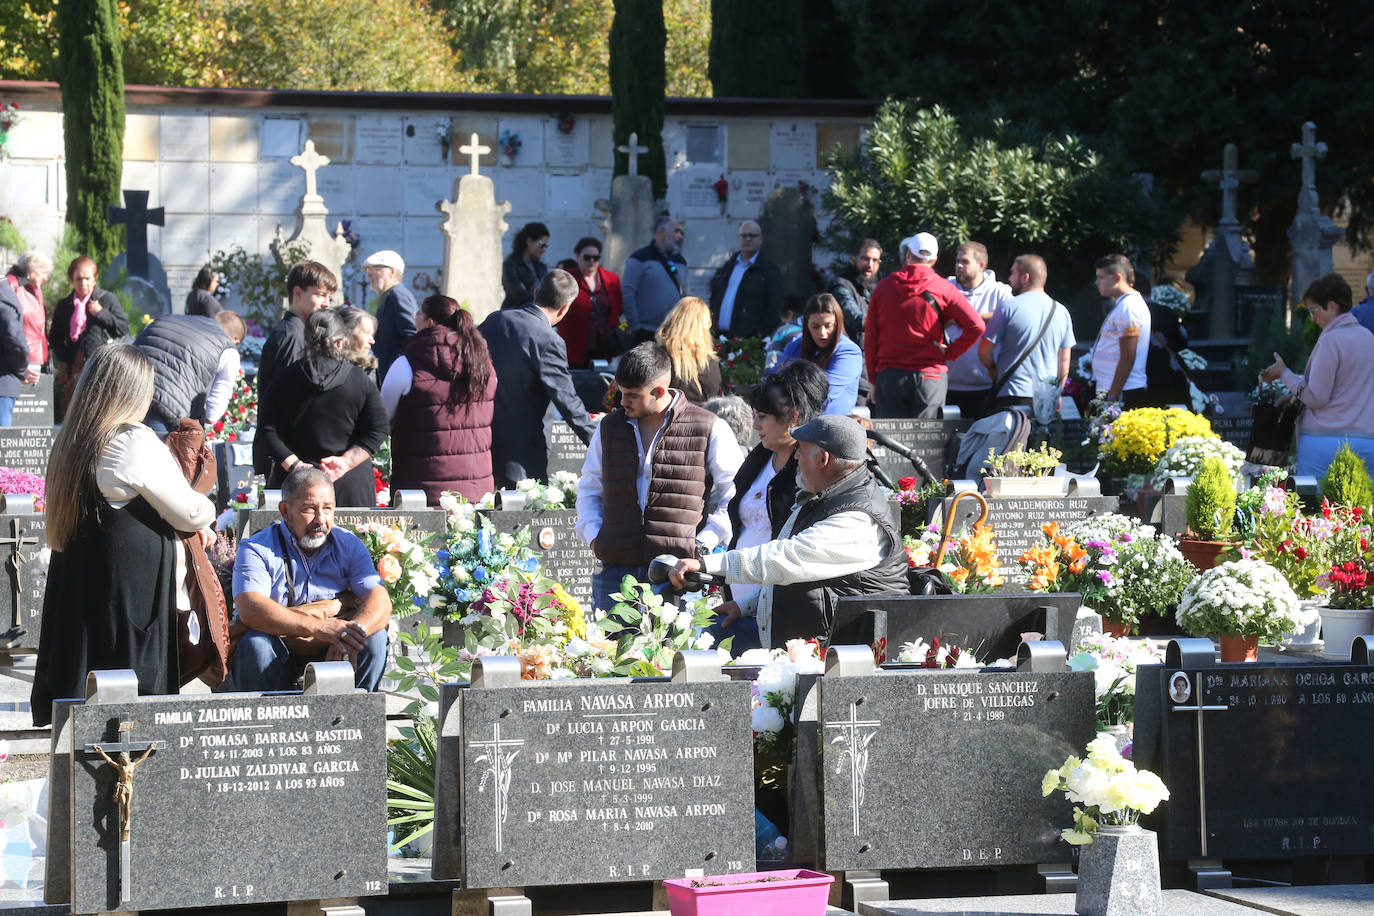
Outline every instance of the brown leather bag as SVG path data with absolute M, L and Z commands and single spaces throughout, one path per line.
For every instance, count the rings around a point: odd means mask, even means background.
M 178 613 L 178 631 L 180 682 L 182 686 L 199 677 L 212 687 L 221 683 L 227 675 L 230 642 L 227 606 L 218 578 L 197 533 L 180 535 L 190 573 L 187 582 L 192 610 Z M 168 433 L 166 443 L 192 487 L 205 495 L 215 487 L 217 468 L 213 453 L 206 443 L 203 427 L 193 419 L 182 419 L 177 430 Z M 193 644 L 190 640 L 190 616 L 194 614 L 199 625 L 200 639 Z

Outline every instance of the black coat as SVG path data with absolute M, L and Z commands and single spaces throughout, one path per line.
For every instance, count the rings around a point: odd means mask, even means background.
M 188 294 L 185 301 L 185 315 L 197 315 L 212 318 L 224 309 L 220 301 L 207 290 L 194 287 Z
M 784 300 L 783 282 L 779 269 L 760 255 L 756 255 L 755 259 L 745 271 L 737 290 L 728 335 L 738 338 L 761 338 L 767 336 L 778 325 Z M 710 308 L 713 326 L 719 327 L 721 305 L 734 269 L 739 259 L 738 251 L 718 269 L 710 283 Z
M 504 296 L 501 309 L 517 308 L 533 302 L 535 293 L 541 280 L 548 271 L 542 260 L 526 261 L 520 254 L 511 254 L 504 260 L 502 268 L 502 281 Z
M 273 384 L 268 409 L 261 417 L 257 436 L 271 465 L 268 486 L 277 487 L 287 476 L 280 463 L 293 453 L 303 461 L 316 465 L 324 457 L 342 455 L 348 448 L 358 445 L 374 455 L 388 436 L 389 426 L 379 392 L 361 368 L 346 361 L 309 357 L 287 368 Z M 338 507 L 376 507 L 376 494 L 371 461 L 363 461 L 335 482 L 335 500 Z
M 306 326 L 303 320 L 293 312 L 288 311 L 269 333 L 264 343 L 258 362 L 257 384 L 259 399 L 258 413 L 260 425 L 269 410 L 273 384 L 278 376 L 301 359 L 305 353 L 304 335 Z M 253 441 L 254 473 L 266 474 L 270 472 L 271 461 L 260 435 Z
M 88 316 L 86 325 L 79 341 L 72 341 L 69 336 L 75 301 L 73 293 L 61 298 L 55 308 L 48 333 L 49 351 L 58 360 L 69 365 L 74 364 L 79 353 L 88 358 L 106 342 L 122 340 L 130 333 L 128 318 L 116 295 L 96 286 L 90 298 L 103 306 L 96 316 Z
M 23 327 L 23 307 L 16 293 L 7 282 L 0 282 L 0 397 L 19 397 L 27 373 L 28 361 L 28 346 Z
M 573 385 L 569 371 L 565 345 L 539 307 L 531 303 L 521 307 L 493 312 L 479 328 L 486 339 L 497 380 L 492 427 L 493 438 L 492 465 L 497 486 L 509 485 L 525 477 L 546 478 L 548 449 L 542 421 L 551 401 L 583 442 L 589 442 L 594 426 Z

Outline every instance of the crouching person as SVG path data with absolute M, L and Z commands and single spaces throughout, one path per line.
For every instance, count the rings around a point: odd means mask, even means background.
M 237 688 L 246 691 L 293 690 L 309 662 L 347 660 L 355 667 L 355 686 L 375 692 L 384 673 L 387 651 L 387 629 L 392 611 L 390 598 L 363 542 L 350 531 L 333 529 L 335 498 L 332 482 L 324 472 L 311 467 L 298 467 L 282 482 L 281 520 L 241 542 L 232 577 L 237 621 L 246 629 L 234 648 L 233 673 Z

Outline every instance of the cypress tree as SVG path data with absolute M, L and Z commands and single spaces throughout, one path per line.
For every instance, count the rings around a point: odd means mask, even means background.
M 102 270 L 123 247 L 120 227 L 109 225 L 105 207 L 118 203 L 122 172 L 122 150 L 125 119 L 123 67 L 114 0 L 62 0 L 57 4 L 56 23 L 59 36 L 58 75 L 63 102 L 67 184 L 67 220 L 78 232 Z
M 637 133 L 638 143 L 648 147 L 648 152 L 638 156 L 638 172 L 652 181 L 655 198 L 662 199 L 667 193 L 665 156 L 662 139 L 664 116 L 666 32 L 661 0 L 614 0 L 614 16 L 609 38 L 609 76 L 612 98 L 614 144 L 618 147 L 627 144 L 631 133 Z M 628 174 L 628 155 L 616 151 L 614 175 Z
M 805 1 L 801 0 L 712 0 L 709 70 L 714 95 L 718 97 L 794 98 L 804 95 L 807 88 L 806 66 L 809 51 Z M 832 32 L 816 37 L 817 41 L 838 41 L 843 39 Z M 817 78 L 824 80 L 829 74 L 819 74 Z

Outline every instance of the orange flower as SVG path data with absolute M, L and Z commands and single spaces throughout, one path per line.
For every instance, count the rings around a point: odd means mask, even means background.
M 384 582 L 390 584 L 396 582 L 400 577 L 402 573 L 402 568 L 400 563 L 392 554 L 385 554 L 378 563 L 377 568 L 379 575 Z
M 961 566 L 956 566 L 949 574 L 950 578 L 956 583 L 960 585 L 964 584 L 969 574 L 969 570 Z
M 1046 537 L 1052 540 L 1058 535 L 1059 529 L 1059 523 L 1055 521 L 1042 525 L 1042 530 Z
M 535 644 L 520 649 L 521 680 L 538 680 L 551 678 L 554 658 L 554 650 L 551 645 Z

